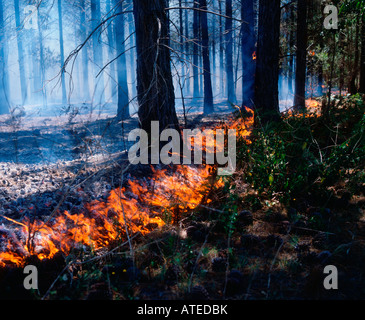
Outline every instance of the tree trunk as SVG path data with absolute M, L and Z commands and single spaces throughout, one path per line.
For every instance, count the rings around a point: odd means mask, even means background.
M 22 35 L 20 28 L 21 29 L 20 15 L 19 0 L 14 0 L 15 19 L 17 32 L 17 38 L 18 56 L 19 68 L 20 82 L 21 92 L 22 104 L 26 104 L 25 103 L 27 99 L 27 86 L 25 70 L 24 55 L 24 49 Z
M 116 43 L 115 39 L 116 37 L 114 33 L 115 26 L 115 22 L 114 21 L 110 21 L 107 26 L 108 49 L 108 57 L 110 61 L 114 58 Z M 117 82 L 115 63 L 111 63 L 109 67 L 110 67 L 111 94 L 111 98 L 113 103 L 117 103 L 118 99 Z M 111 0 L 107 0 L 106 3 L 106 11 L 108 16 L 112 15 L 111 14 Z
M 227 98 L 230 103 L 235 103 L 236 99 L 234 82 L 233 65 L 233 48 L 232 25 L 232 0 L 226 0 L 226 11 L 225 13 L 227 17 L 225 21 L 225 30 L 226 52 L 226 65 L 227 87 Z
M 361 57 L 360 76 L 360 85 L 359 92 L 365 94 L 365 14 L 363 14 L 362 18 L 361 45 Z
M 212 71 L 213 79 L 212 77 L 213 88 L 216 88 L 216 36 L 215 38 L 216 30 L 216 17 L 214 16 L 212 16 L 212 35 L 213 33 L 212 40 L 212 50 L 211 54 L 212 58 Z M 214 4 L 214 1 L 213 2 Z
M 89 75 L 89 70 L 88 55 L 87 46 L 85 46 L 82 50 L 82 67 L 83 89 L 83 99 L 86 101 L 90 101 L 90 96 Z M 81 13 L 80 14 L 80 27 L 81 41 L 85 40 L 87 36 L 86 23 L 86 13 L 85 0 L 80 0 Z
M 40 50 L 40 78 L 41 76 L 40 82 L 42 94 L 43 104 L 43 106 L 47 106 L 47 93 L 45 85 L 46 77 L 46 67 L 44 63 L 44 54 L 43 37 L 41 21 L 40 8 L 41 4 L 40 3 L 38 10 L 38 26 L 37 24 L 38 30 L 38 38 Z
M 223 20 L 222 16 L 219 16 L 219 27 L 220 25 L 219 32 L 219 62 L 220 68 L 220 89 L 222 97 L 224 97 L 225 90 L 224 85 L 224 48 L 223 35 L 224 31 L 223 24 Z M 221 0 L 218 0 L 219 10 L 219 14 L 222 15 L 223 13 L 222 5 Z
M 0 0 L 0 38 L 2 41 L 0 44 L 0 101 L 0 115 L 9 113 L 9 100 L 8 81 L 7 58 L 5 40 L 4 9 L 3 4 L 3 0 Z
M 296 110 L 304 110 L 306 106 L 306 84 L 307 52 L 307 42 L 308 44 L 307 35 L 307 0 L 298 0 L 297 21 L 297 41 L 296 64 L 296 72 L 295 89 L 294 106 Z
M 260 0 L 259 5 L 259 26 L 258 35 L 257 58 L 256 70 L 255 89 L 255 105 L 263 123 L 270 121 L 278 120 L 280 117 L 278 95 L 279 61 L 279 48 L 280 26 L 280 18 L 281 14 L 280 5 L 280 0 Z
M 199 47 L 198 43 L 200 43 L 199 22 L 199 14 L 197 10 L 194 10 L 193 15 L 193 39 L 194 37 L 193 46 L 193 98 L 196 99 L 199 95 Z M 198 9 L 199 5 L 197 1 L 194 1 L 194 9 Z
M 124 120 L 130 118 L 129 103 L 129 94 L 127 76 L 126 62 L 125 47 L 125 21 L 124 14 L 116 16 L 115 29 L 115 39 L 117 51 L 117 55 L 121 55 L 117 60 L 118 86 L 118 115 L 117 113 L 118 120 Z M 116 13 L 123 13 L 122 3 L 118 0 L 114 0 L 114 4 L 117 8 Z
M 101 36 L 100 32 L 94 32 L 92 38 L 94 65 L 94 81 L 96 81 L 94 88 L 94 100 L 96 100 L 97 104 L 101 105 L 105 102 L 104 89 L 105 91 L 104 85 L 103 74 L 99 74 L 100 71 L 103 67 L 103 60 L 102 43 L 99 38 Z M 100 0 L 91 0 L 92 29 L 95 30 L 101 21 Z M 97 77 L 98 74 L 100 75 Z
M 255 74 L 256 61 L 254 58 L 256 49 L 255 42 L 256 44 L 256 39 L 254 27 L 255 26 L 254 15 L 254 5 L 253 0 L 242 0 L 241 7 L 241 19 L 247 23 L 242 23 L 241 30 L 241 34 L 242 38 L 241 42 L 241 51 L 242 67 L 243 71 L 242 76 L 242 88 L 243 106 L 253 107 L 254 92 Z
M 129 51 L 129 62 L 131 73 L 131 95 L 134 99 L 135 98 L 137 94 L 136 89 L 137 84 L 136 83 L 136 64 L 135 66 L 136 49 L 132 47 L 136 46 L 135 45 L 135 35 L 133 34 L 135 30 L 134 25 L 133 14 L 129 13 L 127 15 L 128 26 L 129 25 L 128 31 L 130 36 L 129 41 L 129 48 L 131 48 Z M 127 0 L 127 5 L 128 11 L 131 11 L 133 7 L 133 1 L 131 0 Z
M 204 114 L 209 114 L 214 111 L 213 98 L 212 86 L 211 77 L 211 72 L 209 50 L 209 40 L 208 27 L 207 12 L 200 12 L 200 17 L 202 37 L 202 51 L 203 65 L 204 87 Z M 207 4 L 206 0 L 200 0 L 200 9 L 207 10 Z
M 189 54 L 190 56 L 190 48 L 189 41 L 186 40 L 189 39 L 189 10 L 185 10 L 184 16 L 185 20 L 185 38 L 186 36 L 185 43 L 185 54 L 190 61 Z M 187 67 L 187 73 L 185 81 L 186 85 L 186 94 L 189 95 L 190 95 L 191 90 L 190 89 L 190 69 L 191 68 Z
M 352 69 L 352 73 L 349 82 L 349 93 L 351 94 L 355 94 L 357 93 L 356 80 L 358 76 L 359 68 L 360 53 L 359 50 L 359 38 L 360 20 L 360 16 L 357 17 L 356 26 L 354 46 L 354 61 Z
M 134 0 L 134 11 L 136 34 L 137 58 L 137 85 L 139 109 L 138 113 L 141 127 L 149 134 L 151 133 L 151 121 L 159 121 L 159 129 L 161 133 L 166 128 L 180 130 L 175 108 L 175 99 L 170 60 L 169 40 L 169 21 L 165 9 L 167 6 L 167 0 Z
M 58 0 L 58 8 L 59 28 L 59 39 L 60 53 L 60 57 L 61 69 L 63 66 L 65 61 L 64 54 L 64 46 L 63 31 L 62 12 L 62 7 L 61 0 Z M 62 104 L 66 104 L 67 102 L 66 89 L 65 78 L 65 74 L 63 70 L 61 72 L 61 76 L 62 96 Z
M 290 36 L 289 43 L 290 50 L 289 53 L 290 54 L 289 61 L 288 84 L 288 90 L 291 98 L 294 97 L 295 92 L 293 87 L 294 75 L 295 72 L 294 69 L 295 64 L 293 52 L 294 52 L 293 48 L 295 47 L 295 35 L 294 31 L 295 17 L 294 6 L 292 5 L 289 10 L 290 10 L 290 20 L 291 28 L 289 38 Z

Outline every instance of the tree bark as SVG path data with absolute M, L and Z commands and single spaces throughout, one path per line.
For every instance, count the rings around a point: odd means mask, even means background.
M 307 52 L 307 45 L 308 41 L 307 32 L 307 0 L 298 0 L 297 23 L 297 41 L 296 64 L 296 72 L 295 89 L 294 106 L 296 110 L 304 110 L 306 106 L 305 99 L 306 101 L 306 84 Z
M 62 12 L 62 5 L 61 0 L 58 0 L 58 8 L 59 28 L 59 39 L 60 53 L 60 57 L 61 69 L 63 66 L 65 61 L 64 54 L 64 46 L 63 31 Z M 61 72 L 62 100 L 62 104 L 66 104 L 67 102 L 66 88 L 65 79 L 65 74 L 63 70 Z
M 85 46 L 82 50 L 82 67 L 83 89 L 83 98 L 85 101 L 89 101 L 90 99 L 89 73 L 89 69 L 88 56 L 87 46 Z M 80 0 L 80 6 L 81 10 L 80 15 L 80 28 L 81 40 L 83 41 L 85 40 L 87 36 L 86 23 L 86 15 L 85 0 Z
M 22 35 L 20 28 L 21 28 L 20 17 L 20 13 L 19 0 L 14 0 L 15 19 L 17 32 L 17 38 L 18 56 L 19 68 L 20 82 L 21 92 L 22 104 L 26 104 L 25 103 L 27 99 L 27 86 L 25 70 L 24 55 L 24 49 Z
M 169 39 L 169 21 L 165 11 L 167 4 L 167 0 L 134 0 L 134 11 L 136 34 L 137 58 L 137 87 L 139 107 L 138 116 L 139 114 L 140 125 L 147 133 L 151 134 L 151 121 L 159 121 L 159 129 L 161 133 L 166 128 L 180 130 L 175 108 L 175 99 L 170 60 Z
M 233 48 L 232 25 L 232 0 L 226 0 L 226 9 L 225 13 L 227 17 L 225 21 L 225 30 L 226 52 L 226 65 L 227 87 L 227 98 L 230 103 L 235 103 L 236 101 L 233 68 Z
M 47 93 L 45 85 L 46 77 L 46 67 L 44 61 L 44 56 L 45 58 L 44 52 L 43 37 L 41 21 L 40 9 L 41 4 L 40 3 L 38 10 L 38 26 L 37 24 L 38 30 L 38 38 L 40 50 L 40 62 L 41 60 L 40 67 L 40 75 L 41 77 L 40 82 L 42 94 L 43 104 L 43 106 L 47 106 Z
M 5 43 L 5 36 L 4 13 L 3 0 L 0 0 L 0 38 L 3 40 L 0 44 L 0 115 L 9 113 L 9 101 L 8 80 L 8 73 L 7 64 L 8 66 L 7 57 Z
M 360 85 L 359 92 L 365 94 L 365 14 L 363 14 L 362 16 L 362 20 L 361 39 L 361 57 L 360 76 Z
M 99 38 L 101 36 L 99 32 L 94 32 L 92 38 L 94 65 L 94 81 L 96 81 L 95 88 L 94 96 L 94 100 L 96 100 L 97 104 L 102 105 L 105 100 L 104 89 L 105 91 L 104 85 L 103 74 L 99 74 L 100 71 L 103 67 L 103 55 L 101 42 Z M 92 29 L 95 30 L 101 21 L 100 0 L 91 0 Z M 97 77 L 98 74 L 100 75 Z
M 116 37 L 114 32 L 116 27 L 114 21 L 110 21 L 107 26 L 108 49 L 108 57 L 110 61 L 114 58 L 115 51 L 116 45 Z M 118 102 L 117 77 L 115 64 L 111 63 L 109 67 L 110 67 L 111 83 L 111 98 L 114 104 Z M 106 3 L 106 12 L 109 17 L 112 13 L 111 10 L 112 4 L 112 0 L 107 0 Z
M 220 71 L 220 89 L 222 97 L 223 97 L 225 92 L 224 83 L 224 46 L 223 35 L 224 31 L 223 26 L 223 20 L 222 16 L 223 12 L 221 0 L 218 0 L 219 8 L 219 15 L 220 13 L 219 22 L 220 27 L 219 34 L 219 51 Z
M 242 76 L 242 95 L 243 99 L 242 106 L 253 107 L 254 92 L 255 74 L 256 60 L 254 59 L 256 48 L 256 38 L 254 28 L 255 24 L 254 17 L 254 0 L 242 0 L 241 7 L 241 19 L 247 23 L 242 23 L 241 30 L 242 41 L 241 46 L 241 51 L 242 67 L 243 71 Z
M 259 26 L 258 35 L 257 58 L 256 70 L 255 89 L 255 106 L 263 123 L 280 119 L 278 93 L 279 67 L 279 48 L 280 26 L 280 18 L 281 14 L 280 5 L 280 0 L 260 0 L 259 5 Z
M 354 60 L 352 68 L 352 72 L 351 76 L 349 80 L 349 86 L 348 84 L 350 94 L 356 94 L 358 90 L 356 86 L 356 80 L 358 76 L 359 70 L 360 53 L 359 46 L 359 38 L 360 20 L 360 16 L 357 17 L 357 18 L 355 30 L 354 53 Z M 351 58 L 350 61 L 352 60 Z
M 214 111 L 213 98 L 212 86 L 211 77 L 211 72 L 209 50 L 209 38 L 208 29 L 207 12 L 200 12 L 200 17 L 202 37 L 202 50 L 203 66 L 204 88 L 204 114 L 209 114 Z M 200 9 L 207 10 L 207 4 L 206 0 L 200 0 Z
M 194 10 L 193 15 L 193 39 L 194 37 L 193 46 L 193 98 L 196 99 L 199 95 L 199 50 L 200 36 L 199 29 L 200 31 L 199 18 L 199 14 L 197 10 Z M 199 5 L 197 1 L 194 1 L 194 8 L 197 9 L 199 8 Z
M 117 51 L 117 55 L 121 55 L 117 60 L 118 87 L 118 112 L 117 116 L 118 120 L 124 120 L 130 118 L 129 103 L 129 94 L 127 76 L 126 62 L 125 45 L 125 21 L 124 14 L 121 14 L 116 17 L 115 30 L 115 40 Z M 114 4 L 117 8 L 116 13 L 123 13 L 122 3 L 118 0 L 114 0 Z

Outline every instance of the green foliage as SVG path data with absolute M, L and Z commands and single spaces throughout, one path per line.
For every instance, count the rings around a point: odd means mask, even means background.
M 360 94 L 346 99 L 330 110 L 330 119 L 325 122 L 322 117 L 304 117 L 300 116 L 290 117 L 266 130 L 259 128 L 254 131 L 252 144 L 249 145 L 243 141 L 239 142 L 238 162 L 243 171 L 244 182 L 248 183 L 261 197 L 265 196 L 269 198 L 275 197 L 285 204 L 298 197 L 310 194 L 327 194 L 330 187 L 343 180 L 354 193 L 364 179 L 365 139 L 364 134 L 365 122 L 364 109 L 364 101 Z

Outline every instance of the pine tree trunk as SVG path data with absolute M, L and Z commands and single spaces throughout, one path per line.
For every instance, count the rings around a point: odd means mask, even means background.
M 124 14 L 116 16 L 115 25 L 115 44 L 116 42 L 117 55 L 121 55 L 117 60 L 118 87 L 118 112 L 117 116 L 118 120 L 124 120 L 130 118 L 129 103 L 129 94 L 127 76 L 126 62 L 125 47 L 125 21 Z M 114 4 L 117 8 L 116 13 L 119 13 L 123 12 L 122 3 L 118 0 L 114 0 Z
M 185 20 L 185 38 L 186 36 L 185 43 L 185 55 L 188 57 L 185 59 L 190 60 L 189 56 L 190 54 L 190 48 L 189 41 L 186 40 L 191 38 L 189 38 L 189 10 L 185 10 L 184 16 Z M 186 94 L 190 96 L 191 91 L 190 88 L 190 69 L 188 66 L 187 71 L 187 73 L 185 81 L 186 85 Z
M 219 32 L 219 45 L 220 43 L 219 50 L 220 72 L 220 89 L 222 97 L 223 97 L 225 92 L 224 83 L 224 49 L 223 32 L 224 34 L 223 25 L 223 19 L 220 15 L 219 20 L 220 29 Z M 221 0 L 218 1 L 219 7 L 219 14 L 222 15 L 223 13 Z
M 63 67 L 65 59 L 64 56 L 64 46 L 63 31 L 62 12 L 62 3 L 61 5 L 62 0 L 58 0 L 58 8 L 59 28 L 59 38 L 60 54 L 60 58 L 61 68 Z M 65 74 L 63 70 L 62 69 L 61 75 L 61 79 L 62 99 L 62 104 L 66 105 L 67 101 L 66 90 L 65 78 Z
M 199 95 L 199 45 L 200 41 L 199 36 L 200 36 L 199 29 L 200 31 L 199 20 L 199 14 L 197 10 L 194 10 L 193 15 L 193 69 L 193 98 L 196 99 Z M 194 9 L 200 8 L 199 7 L 198 1 L 194 1 Z
M 256 44 L 256 39 L 254 27 L 255 26 L 254 15 L 254 5 L 253 0 L 242 0 L 241 7 L 241 18 L 244 22 L 242 24 L 241 34 L 242 38 L 241 48 L 242 70 L 243 68 L 242 79 L 242 95 L 243 99 L 242 106 L 253 107 L 254 91 L 255 75 L 256 61 L 254 58 L 256 49 L 255 42 Z
M 358 76 L 359 68 L 360 53 L 359 50 L 359 38 L 360 20 L 360 16 L 358 16 L 356 24 L 355 36 L 354 47 L 354 64 L 353 62 L 352 72 L 349 83 L 349 93 L 353 94 L 357 94 L 356 80 Z
M 160 132 L 167 128 L 179 130 L 179 124 L 175 108 L 175 99 L 173 83 L 171 71 L 169 43 L 169 21 L 165 9 L 167 6 L 167 0 L 153 0 L 149 1 L 141 0 L 134 0 L 134 11 L 136 34 L 137 58 L 137 82 L 139 110 L 138 112 L 141 128 L 145 130 L 147 133 L 151 133 L 151 121 L 159 121 L 159 128 Z
M 212 86 L 211 77 L 211 72 L 209 50 L 209 40 L 208 27 L 207 12 L 200 12 L 200 17 L 202 37 L 202 50 L 203 66 L 204 88 L 204 114 L 209 114 L 214 111 L 213 98 Z M 207 4 L 206 0 L 200 0 L 200 9 L 207 10 Z
M 259 22 L 257 54 L 256 74 L 255 85 L 255 106 L 263 123 L 270 121 L 274 121 L 280 119 L 278 93 L 279 67 L 279 48 L 280 26 L 280 18 L 281 14 L 280 5 L 280 0 L 260 0 L 259 5 Z
M 22 104 L 26 104 L 25 103 L 27 99 L 27 86 L 25 70 L 24 49 L 22 35 L 20 28 L 21 29 L 19 0 L 14 0 L 15 19 L 17 32 L 17 38 L 18 56 L 19 68 L 20 82 L 21 92 Z
M 9 99 L 8 82 L 7 57 L 5 45 L 5 36 L 4 13 L 3 0 L 0 0 L 0 38 L 3 40 L 0 44 L 0 115 L 9 113 Z
M 47 106 L 47 93 L 45 85 L 46 77 L 46 68 L 44 63 L 44 52 L 43 37 L 41 21 L 40 16 L 40 6 L 38 9 L 38 26 L 37 24 L 38 30 L 38 38 L 40 50 L 40 78 L 41 76 L 40 82 L 43 102 L 43 106 Z
M 107 26 L 108 49 L 108 57 L 110 62 L 114 57 L 116 44 L 115 39 L 114 28 L 115 30 L 115 22 L 111 21 Z M 117 90 L 117 81 L 115 63 L 111 63 L 109 67 L 110 67 L 111 94 L 111 98 L 113 102 L 113 103 L 117 103 L 118 99 Z M 111 14 L 111 4 L 112 0 L 107 0 L 106 3 L 106 12 L 109 17 Z
M 365 14 L 363 14 L 362 19 L 361 39 L 361 57 L 360 76 L 360 85 L 359 92 L 365 94 Z
M 94 95 L 94 99 L 97 104 L 101 105 L 105 102 L 104 90 L 105 90 L 104 86 L 103 73 L 99 74 L 100 71 L 103 67 L 103 55 L 101 42 L 100 38 L 101 36 L 100 32 L 94 32 L 92 37 L 93 53 L 94 62 L 93 60 L 94 69 L 93 67 L 94 73 L 95 89 Z M 101 21 L 100 0 L 91 0 L 91 6 L 92 30 L 95 30 Z M 100 75 L 97 77 L 98 74 Z
M 134 26 L 133 14 L 129 13 L 127 15 L 127 21 L 129 26 L 128 30 L 130 38 L 129 43 L 129 48 L 131 48 L 129 51 L 129 62 L 131 73 L 131 97 L 135 98 L 137 94 L 136 89 L 137 84 L 136 83 L 136 66 L 135 62 L 136 52 L 135 43 Z M 129 12 L 133 9 L 133 1 L 131 0 L 127 0 L 127 6 Z
M 297 37 L 296 68 L 295 93 L 294 102 L 294 106 L 296 110 L 304 110 L 306 106 L 306 84 L 307 52 L 307 42 L 308 44 L 307 35 L 307 0 L 298 0 L 297 25 Z
M 230 103 L 235 103 L 236 99 L 234 82 L 233 65 L 233 48 L 232 25 L 232 0 L 226 0 L 226 11 L 225 13 L 227 17 L 225 23 L 225 30 L 226 52 L 226 65 L 227 87 L 227 98 Z
M 82 67 L 83 89 L 83 97 L 84 101 L 90 101 L 90 96 L 89 75 L 89 70 L 88 55 L 87 46 L 85 46 L 82 50 Z M 86 13 L 85 0 L 80 0 L 80 5 L 81 9 L 80 16 L 80 27 L 81 41 L 85 40 L 87 36 L 86 23 Z

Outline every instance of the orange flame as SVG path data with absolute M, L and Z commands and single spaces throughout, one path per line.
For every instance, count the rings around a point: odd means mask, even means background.
M 32 222 L 26 219 L 21 223 L 9 218 L 5 218 L 16 226 L 11 230 L 0 227 L 0 268 L 8 265 L 23 266 L 29 256 L 35 255 L 41 260 L 53 258 L 58 252 L 68 255 L 73 248 L 85 246 L 97 250 L 111 246 L 114 242 L 125 237 L 127 232 L 131 234 L 140 233 L 145 236 L 153 229 L 162 227 L 166 224 L 162 217 L 162 213 L 169 213 L 174 220 L 179 214 L 184 214 L 198 207 L 202 202 L 212 186 L 207 183 L 212 167 L 207 165 L 200 168 L 188 166 L 177 166 L 176 171 L 171 175 L 165 170 L 154 171 L 152 178 L 148 182 L 142 183 L 132 180 L 128 181 L 129 188 L 119 188 L 112 190 L 106 202 L 94 201 L 86 205 L 83 213 L 73 214 L 66 211 L 45 222 L 38 220 Z M 240 119 L 231 123 L 230 127 L 237 130 L 237 135 L 248 140 L 254 117 L 253 112 L 246 107 L 246 112 L 251 115 L 244 120 Z M 215 182 L 217 187 L 224 186 L 221 179 Z

